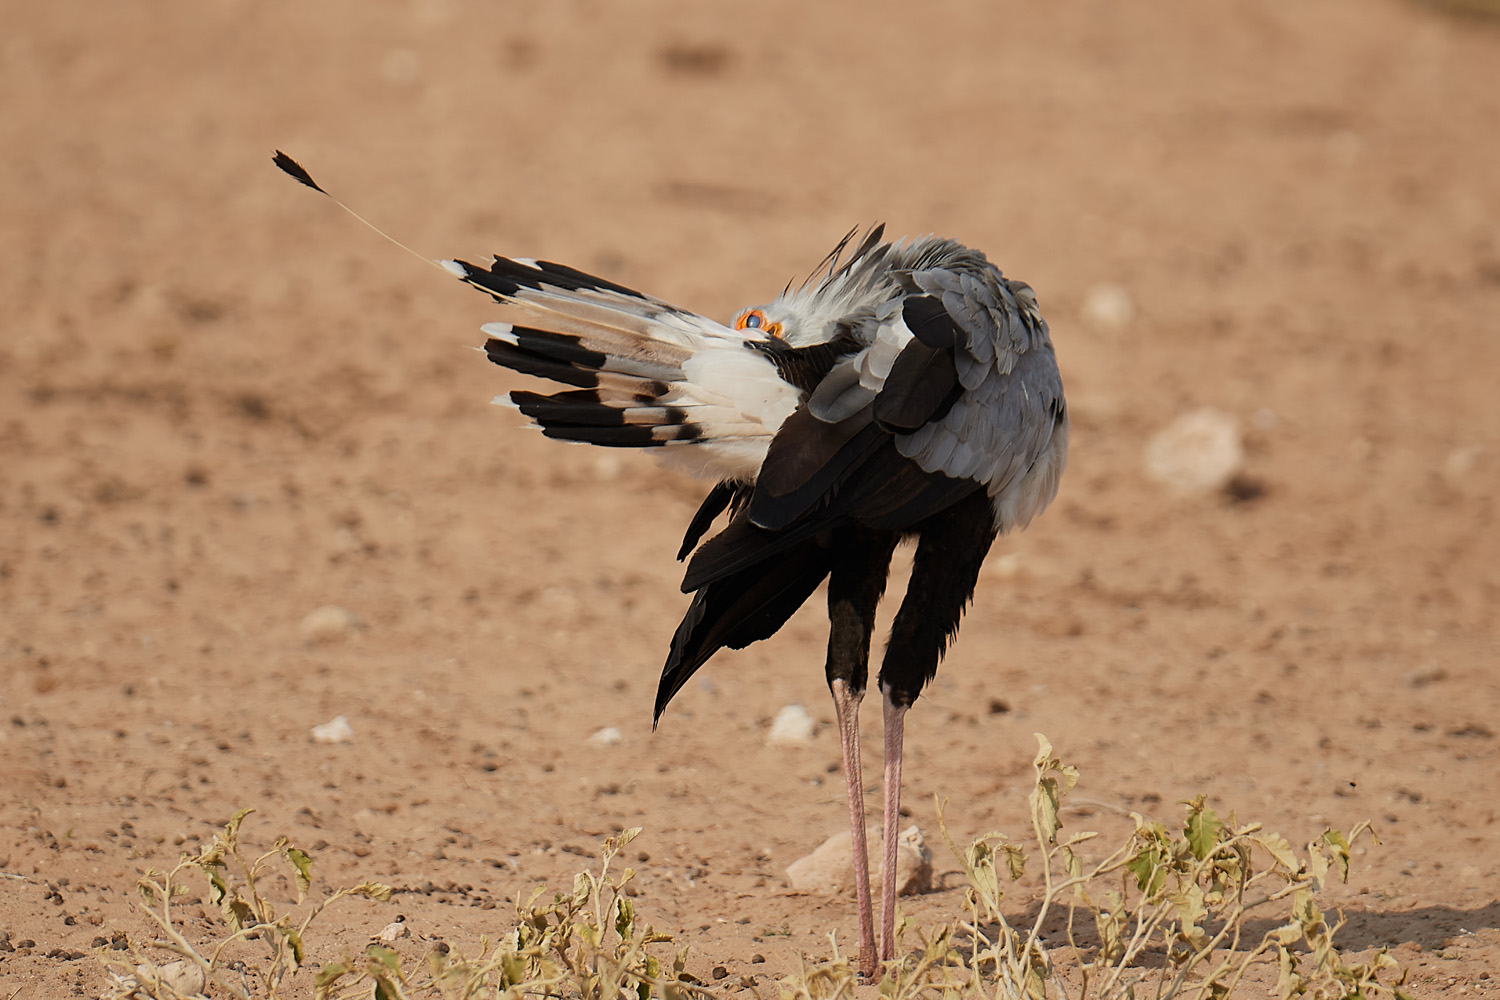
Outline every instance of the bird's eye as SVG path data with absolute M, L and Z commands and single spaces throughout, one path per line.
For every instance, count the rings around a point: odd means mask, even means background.
M 752 329 L 761 329 L 765 322 L 764 313 L 758 309 L 751 309 L 740 315 L 735 324 L 735 329 L 739 330 Z
M 778 322 L 768 322 L 763 311 L 759 309 L 751 309 L 741 314 L 735 321 L 735 330 L 760 330 L 774 338 L 780 338 L 782 334 L 782 324 Z

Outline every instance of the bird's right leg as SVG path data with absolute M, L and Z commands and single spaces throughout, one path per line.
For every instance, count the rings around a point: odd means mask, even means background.
M 882 886 L 881 961 L 895 958 L 896 834 L 900 816 L 901 780 L 905 714 L 934 675 L 939 661 L 956 633 L 960 619 L 973 594 L 984 558 L 996 536 L 992 502 L 980 490 L 922 526 L 906 595 L 894 619 L 879 682 L 884 699 L 885 737 L 885 761 Z
M 859 533 L 846 535 L 830 574 L 828 591 L 830 631 L 826 672 L 838 722 L 849 813 L 854 873 L 860 928 L 858 970 L 866 979 L 874 975 L 877 959 L 866 835 L 858 720 L 858 712 L 866 685 L 869 650 L 877 606 L 883 593 L 896 538 Z

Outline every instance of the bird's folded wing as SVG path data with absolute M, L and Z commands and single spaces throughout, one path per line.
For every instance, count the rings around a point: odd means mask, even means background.
M 872 346 L 836 364 L 773 438 L 746 510 L 749 526 L 709 540 L 692 559 L 682 587 L 690 591 L 770 557 L 827 528 L 851 521 L 871 528 L 908 529 L 980 489 L 996 497 L 1046 451 L 1062 411 L 1062 389 L 1046 330 L 1027 285 L 939 269 L 908 274 L 909 292 L 881 322 Z

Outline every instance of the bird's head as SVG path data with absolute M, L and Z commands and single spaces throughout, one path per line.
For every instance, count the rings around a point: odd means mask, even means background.
M 838 317 L 832 314 L 826 316 L 808 308 L 806 303 L 783 296 L 769 303 L 741 310 L 733 321 L 733 327 L 751 339 L 769 342 L 779 342 L 787 347 L 798 348 L 807 347 L 827 341 L 836 333 L 835 321 Z
M 742 310 L 733 323 L 734 329 L 744 332 L 747 336 L 759 338 L 782 340 L 788 334 L 787 317 L 781 316 L 776 303 L 765 306 L 759 306 Z

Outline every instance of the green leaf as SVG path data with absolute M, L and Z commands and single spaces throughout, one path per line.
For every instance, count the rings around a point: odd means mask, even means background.
M 220 902 L 220 909 L 226 921 L 236 933 L 240 931 L 254 922 L 254 914 L 250 906 L 237 893 L 226 897 Z
M 647 954 L 644 960 L 644 966 L 645 978 L 655 980 L 660 978 L 661 972 L 659 960 L 654 956 Z M 637 989 L 639 1000 L 650 1000 L 650 986 L 647 982 L 643 981 L 638 984 Z
M 229 894 L 229 887 L 221 872 L 215 868 L 205 869 L 209 880 L 209 894 L 210 902 L 216 905 L 222 905 L 223 901 Z
M 1033 735 L 1038 744 L 1038 751 L 1034 759 L 1034 766 L 1041 770 L 1045 770 L 1056 759 L 1053 754 L 1053 746 L 1050 741 L 1045 735 L 1035 731 Z
M 1029 954 L 1025 974 L 1025 988 L 1027 996 L 1032 1000 L 1047 1000 L 1046 993 L 1046 970 L 1045 961 L 1034 951 Z
M 1209 856 L 1217 846 L 1223 826 L 1215 811 L 1205 803 L 1201 796 L 1189 803 L 1189 812 L 1186 824 L 1185 833 L 1190 848 L 1197 859 L 1203 860 Z
M 338 980 L 352 971 L 349 965 L 343 962 L 338 962 L 323 965 L 315 975 L 315 982 L 316 996 L 321 1000 L 327 997 Z
M 1295 921 L 1275 928 L 1267 933 L 1267 937 L 1273 940 L 1280 946 L 1289 946 L 1302 939 L 1303 935 L 1301 923 Z
M 380 901 L 387 901 L 394 890 L 389 886 L 384 884 L 372 882 L 365 882 L 350 888 L 349 893 L 362 896 Z
M 295 877 L 298 888 L 298 902 L 305 900 L 311 884 L 310 874 L 311 866 L 311 858 L 303 851 L 294 847 L 284 847 L 282 851 L 283 856 L 294 869 L 296 873 Z
M 1298 871 L 1299 865 L 1294 850 L 1287 839 L 1277 834 L 1268 834 L 1257 838 L 1257 842 L 1261 844 L 1277 863 L 1289 873 L 1294 873 Z
M 1106 963 L 1114 963 L 1124 955 L 1123 933 L 1127 917 L 1122 908 L 1108 911 L 1098 910 L 1094 914 L 1100 940 L 1099 958 Z
M 238 832 L 241 824 L 245 817 L 256 811 L 254 808 L 245 808 L 236 812 L 227 823 L 224 829 L 224 839 L 228 847 L 232 850 L 236 845 Z
M 366 955 L 372 962 L 400 975 L 401 958 L 398 952 L 381 944 L 372 943 L 366 947 Z
M 1330 862 L 1324 852 L 1320 849 L 1317 841 L 1313 841 L 1308 846 L 1308 854 L 1305 871 L 1310 878 L 1315 889 L 1321 890 L 1327 875 Z
M 222 866 L 225 852 L 225 844 L 216 837 L 211 843 L 201 845 L 199 855 L 192 859 L 193 863 L 207 870 L 211 867 Z
M 1153 843 L 1144 847 L 1129 861 L 1125 865 L 1126 869 L 1136 876 L 1138 888 L 1149 898 L 1159 893 L 1165 883 L 1164 855 L 1159 845 Z
M 1347 882 L 1348 878 L 1350 850 L 1349 842 L 1342 833 L 1336 830 L 1330 829 L 1323 834 L 1322 839 L 1325 844 L 1332 849 L 1332 859 L 1338 867 L 1341 881 Z
M 1062 825 L 1058 815 L 1060 796 L 1057 779 L 1049 776 L 1041 776 L 1037 780 L 1029 797 L 1031 807 L 1044 837 L 1049 844 L 1056 844 L 1056 836 Z
M 299 932 L 296 928 L 288 926 L 278 926 L 277 930 L 283 935 L 292 953 L 293 961 L 292 972 L 304 965 L 305 955 L 303 940 Z
M 1078 782 L 1078 772 L 1076 767 L 1064 763 L 1054 755 L 1052 745 L 1043 734 L 1035 733 L 1038 744 L 1038 751 L 1033 763 L 1036 776 L 1029 800 L 1032 813 L 1047 843 L 1056 845 L 1056 835 L 1063 825 L 1059 818 L 1060 801 Z
M 1003 895 L 995 868 L 994 849 L 987 840 L 981 839 L 973 842 L 968 850 L 966 858 L 966 870 L 971 885 L 991 910 L 997 912 Z
M 1065 845 L 1061 849 L 1061 856 L 1063 869 L 1071 880 L 1083 877 L 1083 861 L 1071 846 Z M 1017 874 L 1012 877 L 1019 877 Z
M 1013 881 L 1018 880 L 1024 875 L 1027 859 L 1025 851 L 1018 845 L 1006 842 L 1002 844 L 1000 849 L 1005 859 L 1010 877 Z
M 594 880 L 588 872 L 584 871 L 575 875 L 571 902 L 574 907 L 582 907 L 588 900 L 594 886 Z
M 507 989 L 523 982 L 526 977 L 526 960 L 521 956 L 514 953 L 508 953 L 501 958 L 502 988 Z
M 1295 956 L 1284 947 L 1278 949 L 1279 955 L 1279 972 L 1277 990 L 1277 996 L 1282 1000 L 1291 1000 L 1302 993 L 1305 988 L 1305 979 L 1297 972 Z
M 1201 887 L 1193 883 L 1189 883 L 1184 887 L 1170 894 L 1169 899 L 1173 906 L 1180 925 L 1180 932 L 1197 948 L 1201 948 L 1199 938 L 1202 933 L 1197 925 L 1208 916 L 1204 903 Z
M 623 941 L 629 941 L 633 935 L 635 914 L 633 902 L 625 897 L 621 897 L 616 900 L 616 915 L 614 923 L 616 932 Z

